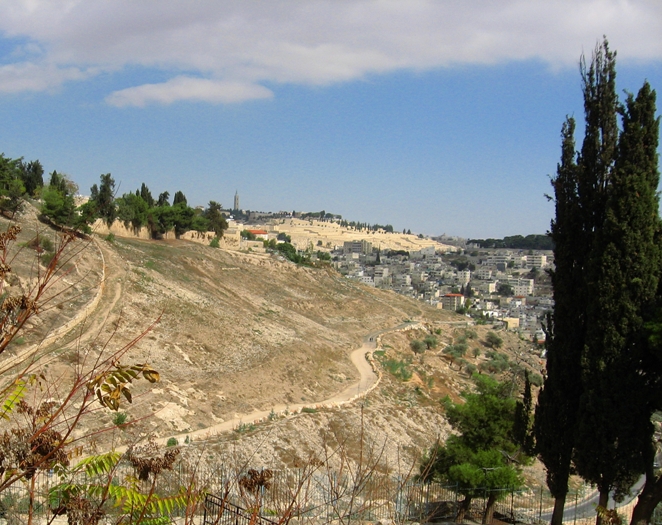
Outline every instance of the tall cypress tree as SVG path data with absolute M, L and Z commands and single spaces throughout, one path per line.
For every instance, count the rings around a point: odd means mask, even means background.
M 187 200 L 185 196 L 182 191 L 177 191 L 174 195 L 173 202 L 173 206 L 177 205 L 178 204 L 182 204 L 187 205 Z
M 645 316 L 652 306 L 658 284 L 660 261 L 656 237 L 659 227 L 657 189 L 658 178 L 656 166 L 652 171 L 642 147 L 643 143 L 638 136 L 643 132 L 632 120 L 638 118 L 639 104 L 631 99 L 623 113 L 623 129 L 615 149 L 613 128 L 616 117 L 613 54 L 610 58 L 605 43 L 604 83 L 593 90 L 598 98 L 592 102 L 596 112 L 609 112 L 614 114 L 600 117 L 606 127 L 598 129 L 603 145 L 596 155 L 580 160 L 586 179 L 595 178 L 603 187 L 594 204 L 601 207 L 593 210 L 594 226 L 593 239 L 586 269 L 586 283 L 588 296 L 586 346 L 582 374 L 583 392 L 579 407 L 579 421 L 574 459 L 579 474 L 588 481 L 597 485 L 600 493 L 600 505 L 606 508 L 610 490 L 624 495 L 645 470 L 652 429 L 638 356 L 646 346 L 643 337 Z M 594 131 L 587 125 L 587 141 L 595 144 Z
M 618 472 L 622 467 L 613 456 L 615 429 L 621 423 L 612 420 L 609 410 L 614 408 L 621 394 L 616 384 L 609 390 L 609 382 L 624 344 L 616 326 L 620 300 L 622 275 L 619 266 L 619 256 L 610 240 L 611 233 L 605 230 L 605 225 L 613 180 L 618 137 L 615 53 L 610 52 L 606 42 L 597 48 L 589 67 L 582 61 L 582 75 L 586 124 L 584 140 L 579 158 L 579 192 L 585 232 L 589 235 L 584 250 L 588 255 L 584 269 L 584 286 L 587 299 L 585 308 L 586 322 L 585 348 L 582 364 L 582 394 L 580 400 L 574 460 L 580 475 L 598 486 L 601 506 L 606 507 L 610 490 L 616 485 L 629 485 L 631 476 Z
M 658 214 L 657 129 L 654 94 L 646 83 L 635 99 L 630 96 L 625 107 L 619 106 L 615 84 L 615 56 L 605 40 L 595 51 L 591 65 L 581 62 L 586 126 L 582 148 L 575 165 L 571 118 L 564 127 L 562 160 L 553 183 L 556 203 L 556 217 L 550 233 L 555 243 L 556 270 L 552 272 L 555 306 L 548 323 L 548 374 L 538 401 L 535 428 L 539 453 L 548 470 L 548 483 L 556 501 L 552 524 L 560 523 L 571 461 L 583 478 L 598 486 L 601 506 L 607 506 L 609 491 L 624 494 L 636 478 L 652 464 L 650 415 L 653 386 L 659 384 L 662 375 L 646 340 L 644 326 L 652 311 L 660 275 L 660 251 L 656 242 L 661 228 Z M 622 133 L 618 127 L 618 113 L 623 121 Z
M 525 377 L 524 390 L 522 395 L 522 399 L 517 401 L 515 411 L 513 430 L 514 441 L 520 446 L 522 451 L 528 456 L 534 456 L 534 443 L 531 426 L 532 420 L 532 392 L 529 372 L 525 370 Z
M 117 208 L 115 202 L 115 182 L 110 173 L 100 175 L 100 184 L 98 188 L 95 183 L 91 188 L 91 192 L 90 201 L 94 203 L 96 214 L 105 221 L 109 228 L 117 217 Z
M 153 207 L 155 203 L 154 199 L 149 189 L 144 182 L 141 185 L 140 192 L 136 191 L 136 195 L 140 196 L 148 205 L 149 209 Z
M 27 163 L 21 163 L 21 176 L 27 195 L 33 196 L 38 188 L 43 187 L 43 176 L 44 170 L 39 160 L 35 160 Z
M 623 126 L 617 163 L 618 183 L 624 186 L 631 185 L 629 202 L 623 202 L 623 208 L 630 206 L 632 210 L 623 210 L 621 214 L 636 214 L 637 220 L 631 225 L 638 230 L 632 232 L 639 249 L 632 248 L 636 256 L 631 262 L 641 274 L 641 281 L 634 279 L 631 293 L 645 294 L 648 299 L 651 289 L 657 288 L 660 302 L 660 273 L 655 274 L 651 267 L 654 262 L 660 263 L 660 232 L 662 228 L 658 214 L 658 199 L 656 191 L 659 180 L 658 162 L 659 126 L 660 120 L 656 115 L 656 94 L 646 82 L 635 98 L 629 94 L 623 113 Z M 653 442 L 653 427 L 650 423 L 650 417 L 654 411 L 662 409 L 662 366 L 660 346 L 649 342 L 646 330 L 639 329 L 631 334 L 629 367 L 636 372 L 632 395 L 637 395 L 639 409 L 643 410 L 637 436 L 642 441 L 641 459 L 644 463 L 646 483 L 633 512 L 632 524 L 649 523 L 654 509 L 662 499 L 662 475 L 656 476 L 653 468 L 655 449 Z M 652 315 L 652 306 L 642 311 L 641 322 L 649 321 Z M 650 242 L 651 235 L 658 242 Z M 651 277 L 658 277 L 656 283 Z M 622 186 L 621 191 L 628 191 Z
M 585 235 L 579 198 L 578 166 L 575 161 L 574 119 L 568 117 L 562 131 L 562 154 L 556 177 L 552 180 L 556 212 L 550 232 L 554 245 L 555 269 L 550 272 L 554 293 L 554 309 L 547 317 L 546 332 L 547 376 L 538 398 L 535 416 L 534 429 L 537 450 L 547 470 L 547 484 L 555 500 L 551 525 L 561 525 L 563 516 L 563 510 L 567 493 L 576 426 L 576 411 L 581 393 L 581 371 L 580 366 L 583 343 L 586 295 L 583 291 L 583 264 Z

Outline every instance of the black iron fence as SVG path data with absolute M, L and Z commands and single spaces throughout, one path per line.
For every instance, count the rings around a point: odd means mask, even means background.
M 182 487 L 194 487 L 210 494 L 207 505 L 195 510 L 197 523 L 204 519 L 209 524 L 206 514 L 211 509 L 231 509 L 229 521 L 212 521 L 221 525 L 246 525 L 245 516 L 259 517 L 262 525 L 281 521 L 283 517 L 317 523 L 335 520 L 351 521 L 355 519 L 366 521 L 389 520 L 397 523 L 454 520 L 464 496 L 455 487 L 437 483 L 421 484 L 406 476 L 393 476 L 372 471 L 341 474 L 325 467 L 274 471 L 254 470 L 252 479 L 247 472 L 201 462 L 194 465 L 180 460 L 172 470 L 159 473 L 156 493 L 160 495 L 176 494 Z M 24 523 L 30 510 L 35 517 L 46 518 L 52 514 L 48 501 L 49 490 L 59 481 L 53 473 L 39 472 L 32 483 L 18 482 L 0 494 L 0 518 L 6 519 L 9 525 Z M 493 518 L 501 522 L 535 524 L 549 523 L 554 500 L 544 487 L 524 490 L 498 489 Z M 572 523 L 595 517 L 595 506 L 587 499 L 593 491 L 588 487 L 568 494 L 563 522 Z M 485 512 L 488 497 L 496 491 L 477 490 L 464 517 L 480 522 Z M 114 474 L 112 484 L 136 483 L 134 468 L 123 463 Z M 174 508 L 171 514 L 173 518 L 191 513 L 191 509 Z M 220 520 L 220 514 L 210 514 L 212 520 Z M 243 513 L 235 509 L 249 509 Z
M 365 477 L 338 474 L 323 469 L 313 472 L 295 470 L 273 471 L 270 481 L 253 492 L 241 491 L 241 476 L 234 478 L 237 482 L 228 477 L 221 491 L 214 493 L 220 498 L 237 506 L 258 510 L 257 514 L 272 519 L 285 516 L 295 518 L 300 522 L 321 523 L 333 521 L 391 521 L 397 523 L 408 522 L 452 521 L 457 518 L 460 505 L 464 498 L 456 486 L 437 483 L 423 484 L 408 478 L 381 475 L 373 472 Z M 554 501 L 545 487 L 516 491 L 508 488 L 475 490 L 464 519 L 481 522 L 485 513 L 489 497 L 497 494 L 492 521 L 508 523 L 544 524 L 549 522 Z M 590 502 L 591 490 L 587 487 L 568 494 L 564 517 L 564 523 L 576 523 L 583 519 L 595 519 L 595 505 Z
M 230 503 L 224 498 L 208 494 L 205 498 L 203 518 L 203 525 L 277 525 L 277 522 L 258 515 L 255 511 L 252 512 Z

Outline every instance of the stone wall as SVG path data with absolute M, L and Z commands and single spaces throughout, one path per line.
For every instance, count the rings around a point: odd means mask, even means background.
M 92 225 L 92 231 L 102 236 L 106 236 L 111 233 L 117 237 L 130 238 L 135 238 L 148 240 L 152 238 L 151 233 L 148 227 L 134 228 L 130 226 L 126 227 L 123 221 L 116 220 L 109 228 L 103 220 L 99 219 Z M 240 232 L 236 229 L 229 229 L 224 232 L 223 236 L 219 241 L 219 248 L 234 250 L 240 249 Z M 216 235 L 212 232 L 205 232 L 189 231 L 180 236 L 180 239 L 187 240 L 208 245 Z M 168 231 L 163 236 L 164 239 L 176 239 L 175 231 Z
M 223 237 L 219 239 L 219 248 L 231 250 L 238 250 L 240 247 L 240 235 L 239 231 L 232 231 L 229 229 L 224 232 Z M 189 231 L 180 236 L 180 239 L 196 242 L 207 245 L 209 245 L 216 235 L 214 232 L 205 232 Z
M 151 239 L 151 234 L 149 228 L 145 227 L 137 228 L 133 228 L 132 226 L 126 227 L 123 221 L 116 220 L 109 228 L 103 219 L 98 219 L 91 225 L 93 232 L 94 232 L 102 236 L 106 236 L 111 233 L 118 237 L 124 237 L 146 239 Z M 172 235 L 174 238 L 174 233 Z

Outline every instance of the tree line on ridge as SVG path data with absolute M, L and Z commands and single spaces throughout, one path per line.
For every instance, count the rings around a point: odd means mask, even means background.
M 174 231 L 177 237 L 190 230 L 201 232 L 214 232 L 219 239 L 228 226 L 225 216 L 221 212 L 221 204 L 211 200 L 205 209 L 192 208 L 188 205 L 186 196 L 178 190 L 170 203 L 170 192 L 164 191 L 155 198 L 144 182 L 139 189 L 116 198 L 116 183 L 110 174 L 101 174 L 99 183 L 92 186 L 89 200 L 81 205 L 77 203 L 78 186 L 66 175 L 53 170 L 47 184 L 44 183 L 44 170 L 39 160 L 26 162 L 22 159 L 12 159 L 0 154 L 0 211 L 11 218 L 22 211 L 27 198 L 41 198 L 40 212 L 43 217 L 58 226 L 86 233 L 91 231 L 90 225 L 98 219 L 103 219 L 109 227 L 116 220 L 122 221 L 126 227 L 137 229 L 147 226 L 153 238 L 158 238 L 167 232 Z

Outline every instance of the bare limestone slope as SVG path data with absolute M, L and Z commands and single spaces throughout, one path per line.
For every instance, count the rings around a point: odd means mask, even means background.
M 196 444 L 215 454 L 233 457 L 259 465 L 296 465 L 335 446 L 348 442 L 355 450 L 360 436 L 390 464 L 406 459 L 410 464 L 418 453 L 448 432 L 439 401 L 447 394 L 456 399 L 469 380 L 467 371 L 441 354 L 444 344 L 454 341 L 467 318 L 435 309 L 396 294 L 367 287 L 344 278 L 332 270 L 300 267 L 271 255 L 231 252 L 180 240 L 157 241 L 120 239 L 110 242 L 96 235 L 91 242 L 80 241 L 65 264 L 68 273 L 57 285 L 52 305 L 30 327 L 23 340 L 54 376 L 64 377 L 79 363 L 105 351 L 120 348 L 154 325 L 122 360 L 126 362 L 147 362 L 160 372 L 162 381 L 153 387 L 142 385 L 135 388 L 133 404 L 127 408 L 130 426 L 99 435 L 97 443 L 122 445 L 152 435 L 162 439 L 189 434 Z M 295 408 L 335 399 L 359 381 L 359 372 L 350 357 L 368 334 L 395 327 L 408 320 L 420 321 L 420 329 L 383 335 L 375 366 L 381 382 L 366 398 L 342 407 L 312 409 L 295 415 Z M 24 286 L 35 273 L 35 253 L 23 250 L 14 287 Z M 416 357 L 408 347 L 412 338 L 421 338 L 438 331 L 439 348 Z M 78 434 L 112 426 L 112 416 L 100 410 L 99 417 L 85 421 Z M 24 219 L 23 243 L 40 230 L 58 240 L 30 215 Z M 17 344 L 0 362 L 21 356 L 25 349 Z M 403 362 L 410 376 L 394 374 L 393 362 Z M 209 428 L 221 428 L 225 425 L 236 429 L 221 435 L 206 432 Z M 520 343 L 506 339 L 513 349 Z M 479 364 L 483 356 L 469 358 Z M 258 415 L 264 422 L 253 424 Z

